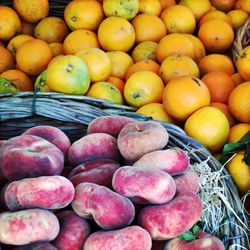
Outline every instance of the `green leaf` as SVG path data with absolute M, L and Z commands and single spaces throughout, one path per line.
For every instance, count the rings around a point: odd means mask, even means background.
M 192 241 L 196 239 L 196 237 L 190 232 L 186 232 L 182 233 L 179 237 L 179 238 L 184 240 L 187 241 Z
M 197 234 L 200 229 L 198 225 L 194 225 L 192 229 L 192 233 L 195 234 Z

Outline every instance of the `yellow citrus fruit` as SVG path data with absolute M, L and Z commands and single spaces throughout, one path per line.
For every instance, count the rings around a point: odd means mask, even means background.
M 119 1 L 115 0 L 103 0 L 103 9 L 106 16 L 116 16 L 124 18 L 130 20 L 136 16 L 139 10 L 139 0 L 132 0 L 134 1 L 126 0 Z
M 90 86 L 90 88 L 86 95 L 91 97 L 99 99 L 103 99 L 111 102 L 117 104 L 123 104 L 123 98 L 122 94 L 118 88 L 112 84 L 108 82 L 96 82 Z
M 194 15 L 189 8 L 186 7 L 181 5 L 174 5 L 165 9 L 161 14 L 161 18 L 165 24 L 167 28 L 167 32 L 170 33 L 187 33 L 191 34 L 195 31 L 196 23 Z
M 239 141 L 249 130 L 250 132 L 250 124 L 248 123 L 239 123 L 235 125 L 230 128 L 229 136 L 228 138 L 228 142 L 231 143 Z
M 194 113 L 189 117 L 185 123 L 184 129 L 188 135 L 196 140 L 205 146 L 209 150 L 213 153 L 218 152 L 223 146 L 226 142 L 229 134 L 229 123 L 224 113 L 220 110 L 214 107 L 204 107 L 194 112 Z
M 248 46 L 241 50 L 240 52 L 236 63 L 238 71 L 240 75 L 245 81 L 249 81 L 250 79 L 250 46 Z
M 230 113 L 239 121 L 245 123 L 250 123 L 250 81 L 239 84 L 236 88 L 234 88 L 230 95 L 228 99 L 228 105 Z
M 250 14 L 250 1 L 248 0 L 237 0 L 237 2 L 235 4 L 234 8 L 237 9 L 242 10 L 249 14 Z
M 4 72 L 5 71 L 13 68 L 14 66 L 14 58 L 12 54 L 3 46 L 0 46 L 0 73 Z
M 61 43 L 50 43 L 49 46 L 51 49 L 54 56 L 55 57 L 59 55 L 63 55 L 63 44 Z
M 168 115 L 168 114 L 165 110 L 162 104 L 160 103 L 149 103 L 139 108 L 139 109 L 135 112 L 141 114 L 145 116 L 151 117 L 153 120 L 157 120 L 169 123 L 175 123 L 174 119 Z
M 124 80 L 127 69 L 134 63 L 134 62 L 130 55 L 122 51 L 109 51 L 111 52 L 107 52 L 107 54 L 111 61 L 111 76 L 117 77 Z
M 30 35 L 22 34 L 18 35 L 12 38 L 9 42 L 7 46 L 7 49 L 11 52 L 14 57 L 16 54 L 17 49 L 26 41 L 33 39 L 35 38 Z
M 199 79 L 195 77 L 191 76 L 183 76 L 175 78 L 168 82 L 164 90 L 163 95 L 163 105 L 168 114 L 174 118 L 181 121 L 185 121 L 191 114 L 200 108 L 209 105 L 210 101 L 210 94 L 208 89 L 206 85 Z
M 126 52 L 130 50 L 134 44 L 135 42 L 135 31 L 132 25 L 129 21 L 124 18 L 115 16 L 111 16 L 103 20 L 99 26 L 98 31 L 98 39 L 100 44 L 105 51 L 122 51 Z
M 158 43 L 151 41 L 145 41 L 136 45 L 133 50 L 131 55 L 134 61 L 137 62 L 144 60 L 150 59 L 149 60 L 157 61 L 156 55 L 157 47 L 158 47 Z
M 14 37 L 16 35 L 20 33 L 21 29 L 21 21 L 17 14 L 14 10 L 9 7 L 5 6 L 0 6 L 0 40 L 5 41 L 7 41 Z
M 194 76 L 198 78 L 199 78 L 200 75 L 198 66 L 193 59 L 187 56 L 183 55 L 171 55 L 173 56 L 168 56 L 161 64 L 160 70 L 160 74 L 164 82 L 166 83 L 173 79 L 177 77 L 184 76 Z
M 130 76 L 126 82 L 125 84 L 124 91 L 124 97 L 128 105 L 138 108 L 149 103 L 154 103 L 152 102 L 161 103 L 162 99 L 162 95 L 164 88 L 164 84 L 161 78 L 156 74 L 150 71 L 138 71 Z
M 243 153 L 237 153 L 229 162 L 226 167 L 236 186 L 238 190 L 241 194 L 244 194 L 250 190 L 250 167 L 243 161 L 244 155 Z
M 143 13 L 152 15 L 159 16 L 162 10 L 162 6 L 160 1 L 158 0 L 139 0 L 139 13 Z
M 48 43 L 61 42 L 63 42 L 66 36 L 68 35 L 69 31 L 69 30 L 64 20 L 58 17 L 47 17 L 38 22 L 39 23 L 35 26 L 34 33 L 34 37 L 43 40 Z
M 84 95 L 88 91 L 90 84 L 90 78 L 88 68 L 86 64 L 78 57 L 73 55 L 60 55 L 52 59 L 47 68 L 46 84 L 48 88 L 54 91 L 61 92 L 68 94 L 80 94 Z
M 227 13 L 227 14 L 231 21 L 233 29 L 236 31 L 245 23 L 249 16 L 245 11 L 239 10 L 232 10 Z
M 87 65 L 89 70 L 90 76 L 92 82 L 103 81 L 104 81 L 110 76 L 112 67 L 110 58 L 109 57 L 106 52 L 98 48 L 87 48 L 85 49 L 80 51 L 76 53 L 76 56 L 80 57 Z
M 94 31 L 96 30 L 101 22 L 104 18 L 104 14 L 102 6 L 98 1 L 92 0 L 75 0 L 73 1 L 69 1 L 68 5 L 65 7 L 64 12 L 64 19 L 68 26 L 71 30 L 86 29 Z

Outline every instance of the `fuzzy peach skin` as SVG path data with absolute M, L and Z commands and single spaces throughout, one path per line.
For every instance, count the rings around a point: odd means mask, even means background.
M 196 193 L 198 193 L 199 189 L 199 176 L 196 171 L 189 169 L 188 168 L 185 172 L 179 175 L 174 176 L 174 180 L 176 185 L 176 194 L 178 194 L 182 192 L 189 191 Z
M 120 131 L 127 123 L 134 122 L 134 119 L 128 117 L 116 115 L 108 115 L 110 116 L 106 116 L 98 117 L 91 121 L 88 126 L 87 131 L 88 134 L 93 133 L 106 133 L 111 135 L 117 138 L 120 132 Z
M 170 200 L 174 197 L 176 190 L 175 182 L 171 175 L 165 172 L 158 169 L 146 168 L 139 167 L 123 166 L 116 171 L 113 177 L 112 182 L 113 189 L 118 193 L 129 198 L 135 203 L 140 203 L 145 204 L 149 203 L 154 204 L 161 204 L 166 202 Z
M 90 235 L 86 241 L 84 245 L 83 250 L 150 250 L 152 245 L 152 241 L 150 236 L 148 232 L 144 229 L 138 226 L 134 225 L 117 230 L 105 231 L 98 231 Z
M 64 155 L 61 150 L 51 143 L 44 139 L 40 137 L 31 135 L 21 135 L 10 139 L 2 145 L 0 152 L 0 170 L 3 176 L 7 179 L 11 181 L 16 180 L 20 180 L 24 178 L 36 177 L 41 176 L 60 175 L 63 169 L 64 163 Z
M 66 210 L 56 214 L 56 215 L 59 220 L 60 226 L 60 231 L 58 235 L 55 240 L 52 241 L 52 244 L 56 247 L 58 247 L 55 249 L 66 250 L 75 250 L 82 249 L 84 243 L 90 234 L 91 233 L 91 229 L 88 221 L 81 217 L 77 215 L 74 211 L 70 210 Z
M 169 139 L 169 135 L 167 131 L 160 123 L 151 121 L 139 121 L 137 122 L 129 123 L 124 126 L 119 133 L 117 141 L 118 147 L 122 155 L 125 159 L 133 162 L 137 160 L 147 153 L 157 150 L 161 149 L 167 145 Z
M 198 195 L 192 192 L 187 191 L 180 194 L 170 201 L 166 203 L 159 205 L 154 205 L 148 206 L 144 208 L 139 212 L 138 219 L 138 225 L 142 227 L 147 230 L 150 234 L 153 240 L 165 240 L 174 238 L 178 236 L 184 232 L 188 230 L 200 219 L 202 212 L 202 202 Z
M 95 134 L 90 134 L 86 135 L 72 144 L 68 152 L 68 159 L 69 163 L 73 166 L 76 166 L 87 161 L 95 159 L 110 159 L 118 162 L 121 160 L 121 156 L 117 145 L 117 141 L 116 138 L 108 134 L 104 133 L 93 133 Z
M 151 167 L 159 169 L 164 171 L 172 175 L 176 175 L 181 173 L 185 171 L 189 166 L 189 159 L 187 154 L 182 150 L 178 148 L 170 148 L 168 149 L 162 150 L 158 150 L 148 153 L 144 155 L 133 164 L 134 167 Z
M 39 209 L 28 209 L 26 210 L 22 210 L 15 212 L 6 212 L 0 213 L 0 242 L 4 244 L 17 245 L 24 245 L 37 242 L 44 241 L 51 241 L 56 238 L 59 232 L 59 222 L 56 216 L 51 212 L 47 210 Z
M 13 248 L 10 250 L 58 250 L 58 248 L 57 248 L 48 242 L 38 242 L 40 243 L 35 243 L 26 245 Z
M 75 187 L 76 186 L 83 182 L 89 182 L 109 187 L 112 187 L 112 179 L 113 175 L 115 172 L 120 166 L 120 164 L 112 160 L 106 159 L 98 159 L 96 160 L 92 160 L 79 165 L 75 168 L 73 168 L 68 177 Z
M 98 225 L 103 229 L 108 230 L 120 228 L 127 226 L 131 223 L 134 218 L 135 214 L 135 210 L 134 206 L 131 201 L 127 198 L 119 194 L 104 186 L 102 186 L 92 183 L 85 182 L 78 185 L 75 189 L 75 197 L 72 202 L 71 205 L 74 211 L 80 216 L 84 218 L 93 218 L 97 225 Z
M 74 197 L 75 191 L 73 184 L 66 178 L 62 176 L 41 176 L 43 177 L 29 178 L 23 179 L 18 181 L 10 182 L 7 186 L 4 192 L 4 199 L 7 206 L 9 210 L 14 211 L 23 209 L 32 208 L 57 209 L 63 208 L 70 204 Z
M 56 127 L 52 126 L 41 125 L 39 126 L 35 126 L 26 130 L 23 134 L 28 135 L 33 135 L 41 137 L 47 140 L 56 146 L 65 154 L 67 153 L 71 145 L 70 141 L 68 137 L 63 131 Z

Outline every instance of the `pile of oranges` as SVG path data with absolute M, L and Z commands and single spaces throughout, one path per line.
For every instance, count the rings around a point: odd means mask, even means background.
M 235 66 L 231 56 L 232 45 L 237 31 L 248 19 L 250 12 L 249 0 L 133 0 L 75 0 L 69 1 L 64 10 L 64 16 L 49 16 L 49 0 L 14 0 L 12 7 L 0 6 L 0 85 L 2 79 L 8 80 L 12 87 L 11 91 L 33 91 L 37 87 L 41 91 L 56 91 L 68 94 L 79 94 L 104 99 L 117 104 L 125 104 L 136 108 L 138 113 L 150 116 L 154 119 L 179 125 L 192 137 L 204 144 L 213 153 L 219 153 L 225 143 L 239 140 L 250 128 L 250 47 L 245 48 L 240 54 Z

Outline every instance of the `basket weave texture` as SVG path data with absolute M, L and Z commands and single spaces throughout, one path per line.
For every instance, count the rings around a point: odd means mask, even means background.
M 126 106 L 113 104 L 103 100 L 91 98 L 86 96 L 75 96 L 56 93 L 38 93 L 24 92 L 26 93 L 4 94 L 0 94 L 0 140 L 7 139 L 21 134 L 28 128 L 38 125 L 51 125 L 59 128 L 66 133 L 72 142 L 80 138 L 86 134 L 88 124 L 94 119 L 101 116 L 112 115 L 120 115 L 130 117 L 136 120 L 148 120 L 149 118 L 134 112 L 134 108 Z M 223 168 L 222 175 L 226 177 L 223 179 L 221 184 L 224 188 L 224 195 L 231 206 L 231 209 L 224 203 L 223 207 L 224 211 L 223 225 L 221 225 L 219 229 L 215 228 L 216 236 L 220 238 L 224 243 L 227 250 L 234 244 L 233 250 L 241 250 L 243 245 L 246 249 L 250 249 L 249 241 L 246 235 L 246 230 L 241 222 L 247 226 L 249 219 L 243 210 L 241 202 L 236 188 L 226 170 Z M 161 123 L 168 132 L 170 137 L 168 145 L 181 148 L 187 152 L 190 158 L 191 163 L 199 163 L 206 161 L 212 171 L 220 171 L 222 168 L 221 164 L 210 154 L 208 150 L 199 143 L 190 137 L 180 128 L 172 124 L 165 123 Z M 50 1 L 50 16 L 56 16 L 63 17 L 63 10 L 70 0 Z M 235 59 L 240 48 L 236 38 L 233 52 Z M 4 5 L 11 6 L 13 1 L 2 1 L 0 5 Z M 239 38 L 239 41 L 243 41 L 244 39 Z M 209 231 L 214 231 L 210 227 Z M 236 215 L 232 210 L 236 211 Z M 247 24 L 250 25 L 250 20 Z

